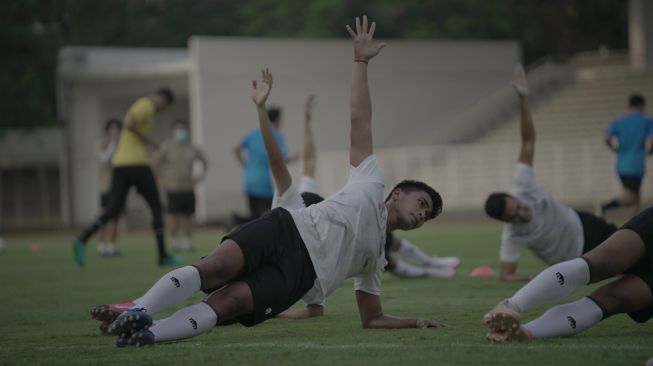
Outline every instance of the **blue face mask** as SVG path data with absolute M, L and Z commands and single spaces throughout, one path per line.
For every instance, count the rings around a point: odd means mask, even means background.
M 185 142 L 189 140 L 189 134 L 187 130 L 183 129 L 180 129 L 175 131 L 175 139 L 179 142 Z

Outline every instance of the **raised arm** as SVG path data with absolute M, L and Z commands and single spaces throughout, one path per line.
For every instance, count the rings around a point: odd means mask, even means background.
M 533 162 L 535 146 L 535 130 L 531 114 L 528 98 L 529 91 L 526 76 L 521 63 L 515 67 L 512 85 L 519 97 L 520 109 L 520 121 L 521 143 L 521 148 L 518 161 L 533 167 Z
M 292 182 L 291 176 L 287 168 L 286 163 L 277 142 L 270 123 L 265 104 L 270 92 L 273 81 L 272 75 L 267 68 L 262 71 L 262 79 L 260 83 L 252 80 L 252 99 L 256 106 L 261 131 L 264 143 L 268 156 L 271 172 L 280 196 L 289 188 Z
M 312 111 L 315 99 L 315 95 L 310 95 L 307 99 L 305 103 L 304 135 L 304 143 L 302 155 L 303 167 L 302 175 L 308 177 L 315 178 L 316 152 L 312 130 Z
M 371 120 L 372 110 L 368 84 L 367 69 L 369 61 L 378 54 L 385 45 L 384 43 L 373 43 L 373 36 L 376 25 L 373 21 L 368 30 L 368 19 L 363 15 L 362 24 L 358 16 L 355 20 L 356 31 L 354 32 L 348 24 L 346 28 L 353 40 L 354 54 L 354 64 L 351 91 L 350 111 L 351 119 L 351 127 L 350 138 L 351 142 L 350 153 L 350 164 L 355 167 L 359 165 L 363 160 L 373 153 L 373 146 Z

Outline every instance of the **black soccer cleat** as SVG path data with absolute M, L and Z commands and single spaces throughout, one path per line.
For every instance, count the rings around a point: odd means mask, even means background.
M 146 313 L 144 309 L 131 309 L 119 315 L 109 326 L 107 330 L 109 334 L 115 335 L 121 338 L 128 338 L 134 334 L 148 329 L 152 324 L 152 317 Z

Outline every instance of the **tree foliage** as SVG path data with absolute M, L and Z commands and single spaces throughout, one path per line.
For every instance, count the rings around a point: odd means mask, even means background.
M 0 41 L 5 57 L 0 58 L 0 126 L 26 126 L 56 124 L 55 101 L 55 76 L 57 51 L 64 45 L 163 47 L 185 47 L 188 38 L 194 34 L 228 36 L 274 37 L 347 37 L 343 27 L 357 15 L 366 14 L 379 23 L 378 36 L 383 38 L 514 39 L 522 44 L 525 62 L 529 62 L 550 54 L 568 54 L 605 45 L 611 48 L 627 48 L 627 3 L 623 1 L 603 0 L 346 0 L 55 0 L 48 1 L 28 0 L 14 0 L 4 4 L 0 19 Z

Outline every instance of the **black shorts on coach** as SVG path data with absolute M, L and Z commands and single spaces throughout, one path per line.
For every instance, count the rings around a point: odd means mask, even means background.
M 242 225 L 224 237 L 222 241 L 230 239 L 236 242 L 244 254 L 244 274 L 234 281 L 244 281 L 249 287 L 252 293 L 254 305 L 254 312 L 239 317 L 237 321 L 246 326 L 252 326 L 271 318 L 287 309 L 303 297 L 314 286 L 316 275 L 312 262 L 302 239 L 289 212 L 282 208 L 276 208 L 262 217 Z
M 628 176 L 619 176 L 622 183 L 623 187 L 629 190 L 639 196 L 642 179 L 642 177 Z
M 628 269 L 625 273 L 634 275 L 640 278 L 648 285 L 649 289 L 653 292 L 653 208 L 648 208 L 624 224 L 621 229 L 629 229 L 634 231 L 640 236 L 644 243 L 646 250 L 644 257 L 632 267 Z M 648 308 L 627 315 L 637 322 L 643 323 L 653 317 L 653 305 Z
M 174 214 L 191 215 L 195 213 L 195 209 L 196 201 L 195 195 L 193 191 L 167 191 L 167 213 Z

